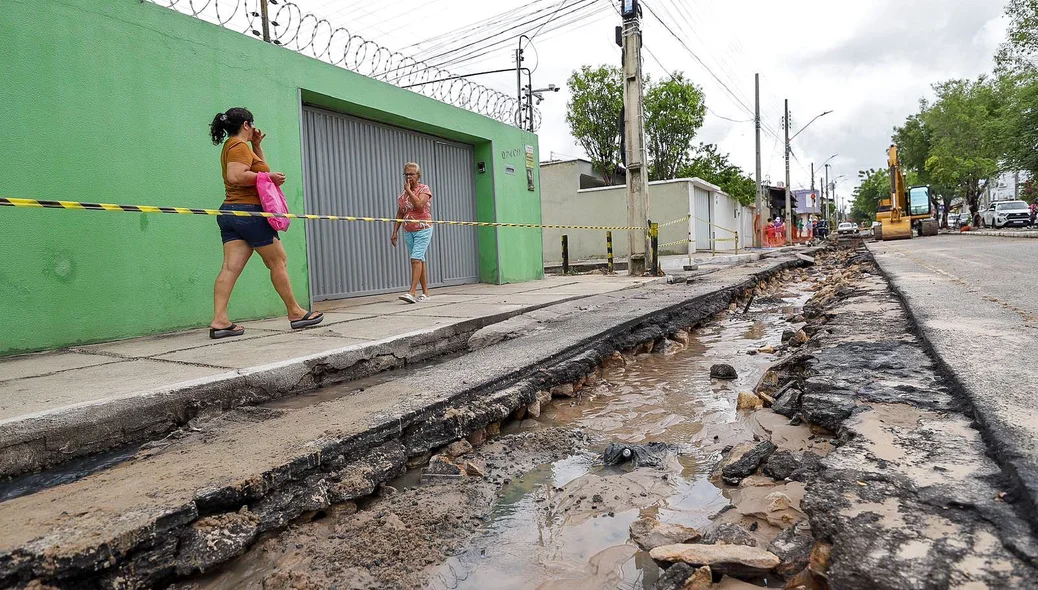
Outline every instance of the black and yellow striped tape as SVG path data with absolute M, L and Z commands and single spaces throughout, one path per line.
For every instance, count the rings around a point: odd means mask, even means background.
M 345 216 L 259 212 L 178 207 L 163 207 L 143 205 L 130 205 L 69 201 L 8 198 L 0 197 L 0 207 L 43 208 L 54 209 L 142 213 L 181 214 L 219 216 L 235 216 L 359 222 L 403 223 L 420 221 L 414 220 L 375 217 Z M 557 225 L 493 222 L 427 220 L 423 223 L 463 226 L 593 230 L 603 231 L 612 230 L 647 230 L 643 227 L 575 225 Z

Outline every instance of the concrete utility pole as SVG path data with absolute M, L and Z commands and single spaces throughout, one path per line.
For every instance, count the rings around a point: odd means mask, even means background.
M 785 224 L 786 230 L 785 234 L 786 244 L 792 243 L 791 216 L 791 201 L 790 178 L 790 150 L 789 127 L 789 118 L 788 99 L 785 99 L 785 115 L 784 120 L 785 142 Z
M 643 88 L 642 61 L 642 34 L 640 28 L 640 9 L 637 0 L 621 0 L 621 12 L 623 19 L 624 97 L 626 117 L 624 127 L 626 147 L 628 226 L 642 228 L 628 231 L 629 259 L 629 273 L 633 276 L 642 275 L 651 265 L 651 250 L 648 246 L 648 189 L 644 135 Z
M 825 219 L 831 223 L 830 215 L 829 200 L 830 202 L 829 171 L 830 165 L 825 163 L 825 196 L 823 200 L 823 203 L 825 207 L 823 210 L 823 215 Z
M 757 248 L 763 248 L 765 230 L 763 221 L 767 218 L 764 214 L 763 207 L 761 164 L 761 134 L 760 101 L 759 74 L 755 74 L 755 124 L 756 146 L 756 213 L 757 219 L 754 221 L 760 226 L 758 230 L 754 232 L 754 246 Z

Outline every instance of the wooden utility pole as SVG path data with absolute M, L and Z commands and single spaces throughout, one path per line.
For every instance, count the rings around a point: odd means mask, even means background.
M 268 0 L 260 0 L 262 27 L 262 37 L 264 41 L 269 43 L 271 41 L 269 29 Z
M 643 106 L 642 35 L 640 27 L 640 9 L 637 0 L 621 0 L 621 12 L 623 20 L 624 95 L 625 115 L 624 129 L 626 149 L 626 167 L 628 219 L 628 226 L 642 228 L 628 231 L 629 261 L 629 273 L 633 276 L 642 275 L 651 265 L 651 251 L 647 243 L 649 238 L 647 229 L 648 217 L 648 190 Z
M 754 233 L 754 238 L 753 243 L 756 248 L 762 248 L 764 243 L 764 221 L 767 217 L 764 213 L 763 196 L 762 192 L 761 139 L 760 98 L 759 74 L 755 74 L 755 124 L 756 146 L 756 218 L 755 222 L 759 227 Z

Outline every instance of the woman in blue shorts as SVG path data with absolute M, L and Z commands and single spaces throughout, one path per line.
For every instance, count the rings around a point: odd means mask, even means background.
M 397 219 L 407 220 L 395 224 L 390 243 L 395 247 L 397 243 L 400 226 L 404 227 L 404 240 L 409 252 L 412 276 L 409 292 L 398 297 L 409 304 L 429 300 L 428 279 L 426 256 L 433 232 L 432 225 L 431 205 L 432 195 L 430 188 L 421 182 L 421 169 L 417 163 L 411 162 L 404 166 L 405 187 L 397 199 Z M 423 294 L 417 296 L 417 289 L 420 283 Z

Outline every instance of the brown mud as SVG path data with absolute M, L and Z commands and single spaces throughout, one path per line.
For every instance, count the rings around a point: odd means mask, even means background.
M 558 397 L 540 406 L 537 418 L 527 415 L 503 425 L 501 433 L 455 462 L 475 464 L 483 476 L 423 478 L 418 467 L 362 503 L 334 507 L 260 542 L 244 556 L 213 574 L 177 584 L 174 588 L 546 588 L 651 588 L 663 572 L 647 553 L 630 542 L 630 525 L 641 517 L 706 531 L 733 522 L 747 528 L 759 547 L 766 547 L 785 527 L 806 519 L 798 507 L 804 485 L 759 478 L 733 488 L 710 476 L 725 448 L 773 436 L 785 451 L 826 453 L 830 445 L 805 426 L 790 426 L 735 407 L 739 392 L 752 391 L 777 356 L 760 350 L 780 349 L 784 331 L 793 328 L 818 273 L 809 269 L 790 271 L 758 289 L 746 313 L 740 304 L 695 331 L 614 357 L 572 398 Z M 607 443 L 667 443 L 661 467 L 604 467 L 597 458 Z M 710 367 L 719 362 L 732 364 L 738 374 L 735 380 L 710 379 Z M 789 503 L 775 508 L 775 491 Z

